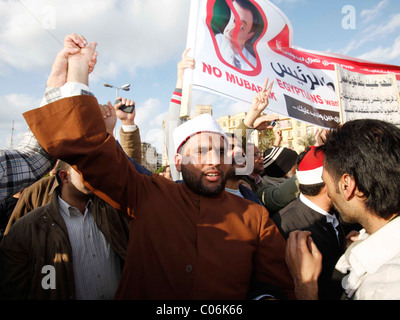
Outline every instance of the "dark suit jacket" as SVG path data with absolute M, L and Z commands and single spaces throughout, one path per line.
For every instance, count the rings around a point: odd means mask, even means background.
M 345 237 L 341 225 L 338 226 L 339 236 L 339 240 L 332 224 L 328 223 L 325 216 L 315 211 L 306 205 L 298 198 L 282 209 L 275 215 L 271 217 L 285 238 L 288 238 L 290 232 L 297 230 L 310 231 L 314 242 L 320 251 L 323 257 L 323 265 L 322 272 L 319 279 L 319 295 L 320 299 L 339 299 L 342 292 L 342 288 L 340 282 L 341 279 L 336 279 L 336 272 L 333 280 L 332 277 L 334 273 L 336 263 L 345 250 Z

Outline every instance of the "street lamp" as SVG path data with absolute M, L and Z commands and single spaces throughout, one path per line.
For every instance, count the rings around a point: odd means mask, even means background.
M 122 87 L 116 87 L 107 83 L 104 83 L 104 85 L 105 87 L 114 88 L 116 89 L 116 100 L 118 96 L 118 91 L 120 90 L 129 91 L 130 89 L 130 84 L 126 84 L 121 86 Z

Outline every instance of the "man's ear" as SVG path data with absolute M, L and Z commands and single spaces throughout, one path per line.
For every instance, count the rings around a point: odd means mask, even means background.
M 68 179 L 69 173 L 65 170 L 60 170 L 58 173 L 59 179 L 60 179 L 62 183 L 68 183 Z
M 176 153 L 174 158 L 175 166 L 178 172 L 181 172 L 182 160 L 183 156 L 181 154 L 177 153 Z
M 351 199 L 354 196 L 362 197 L 364 195 L 358 189 L 354 177 L 350 176 L 350 175 L 346 173 L 344 174 L 343 174 L 339 182 L 339 186 L 340 190 L 347 201 Z

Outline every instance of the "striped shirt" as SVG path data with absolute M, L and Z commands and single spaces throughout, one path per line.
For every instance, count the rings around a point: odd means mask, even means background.
M 76 295 L 76 300 L 109 300 L 113 299 L 121 276 L 121 263 L 119 258 L 97 226 L 90 210 L 91 199 L 87 204 L 83 215 L 77 208 L 71 206 L 59 197 L 58 200 L 61 215 L 65 221 L 72 250 L 72 256 Z

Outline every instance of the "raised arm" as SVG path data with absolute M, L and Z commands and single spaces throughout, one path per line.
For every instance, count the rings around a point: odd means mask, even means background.
M 248 138 L 253 129 L 261 130 L 268 129 L 273 129 L 273 126 L 269 125 L 271 121 L 278 119 L 277 115 L 272 114 L 260 117 L 263 111 L 265 110 L 269 103 L 269 96 L 272 90 L 273 82 L 269 83 L 269 78 L 267 77 L 262 88 L 260 92 L 254 96 L 251 107 L 246 115 L 244 120 L 238 126 L 235 130 L 235 134 L 240 140 L 242 144 L 243 148 L 245 148 Z
M 73 55 L 68 56 L 68 65 L 67 82 L 75 82 L 83 84 L 88 86 L 88 81 L 90 70 L 90 64 L 92 61 L 92 57 L 96 55 L 96 49 L 97 43 L 92 41 L 89 45 L 81 48 L 80 51 Z
M 136 171 L 134 165 L 130 162 L 112 135 L 108 134 L 98 102 L 94 97 L 80 94 L 70 90 L 66 97 L 43 107 L 24 113 L 25 118 L 32 131 L 45 150 L 56 158 L 60 159 L 72 165 L 72 167 L 82 174 L 85 186 L 111 205 L 132 217 L 143 196 L 143 183 L 151 183 L 151 178 Z M 68 58 L 68 70 L 66 87 L 70 86 L 87 87 L 88 82 L 89 64 L 96 48 L 96 43 L 92 42 L 79 52 Z
M 132 100 L 119 97 L 116 99 L 121 101 L 120 103 L 114 104 L 114 110 L 115 108 L 117 118 L 121 120 L 122 125 L 120 131 L 120 142 L 123 149 L 127 155 L 135 160 L 139 164 L 143 163 L 142 162 L 141 137 L 139 127 L 135 123 L 136 111 L 136 107 L 134 108 L 132 113 L 125 112 L 120 109 L 122 105 L 131 106 L 135 106 L 135 102 Z
M 46 152 L 29 129 L 25 134 L 22 140 L 15 149 L 6 149 L 0 150 L 0 201 L 18 192 L 37 181 L 44 176 L 54 167 L 56 160 Z M 47 82 L 47 87 L 41 105 L 42 106 L 61 98 L 61 92 L 59 88 L 65 84 L 67 79 L 67 71 L 68 57 L 79 52 L 81 47 L 85 46 L 86 40 L 81 36 L 74 34 L 66 36 L 64 40 L 64 47 L 57 55 L 53 64 L 52 69 Z M 91 71 L 95 67 L 97 54 L 93 54 L 88 64 L 88 70 Z

